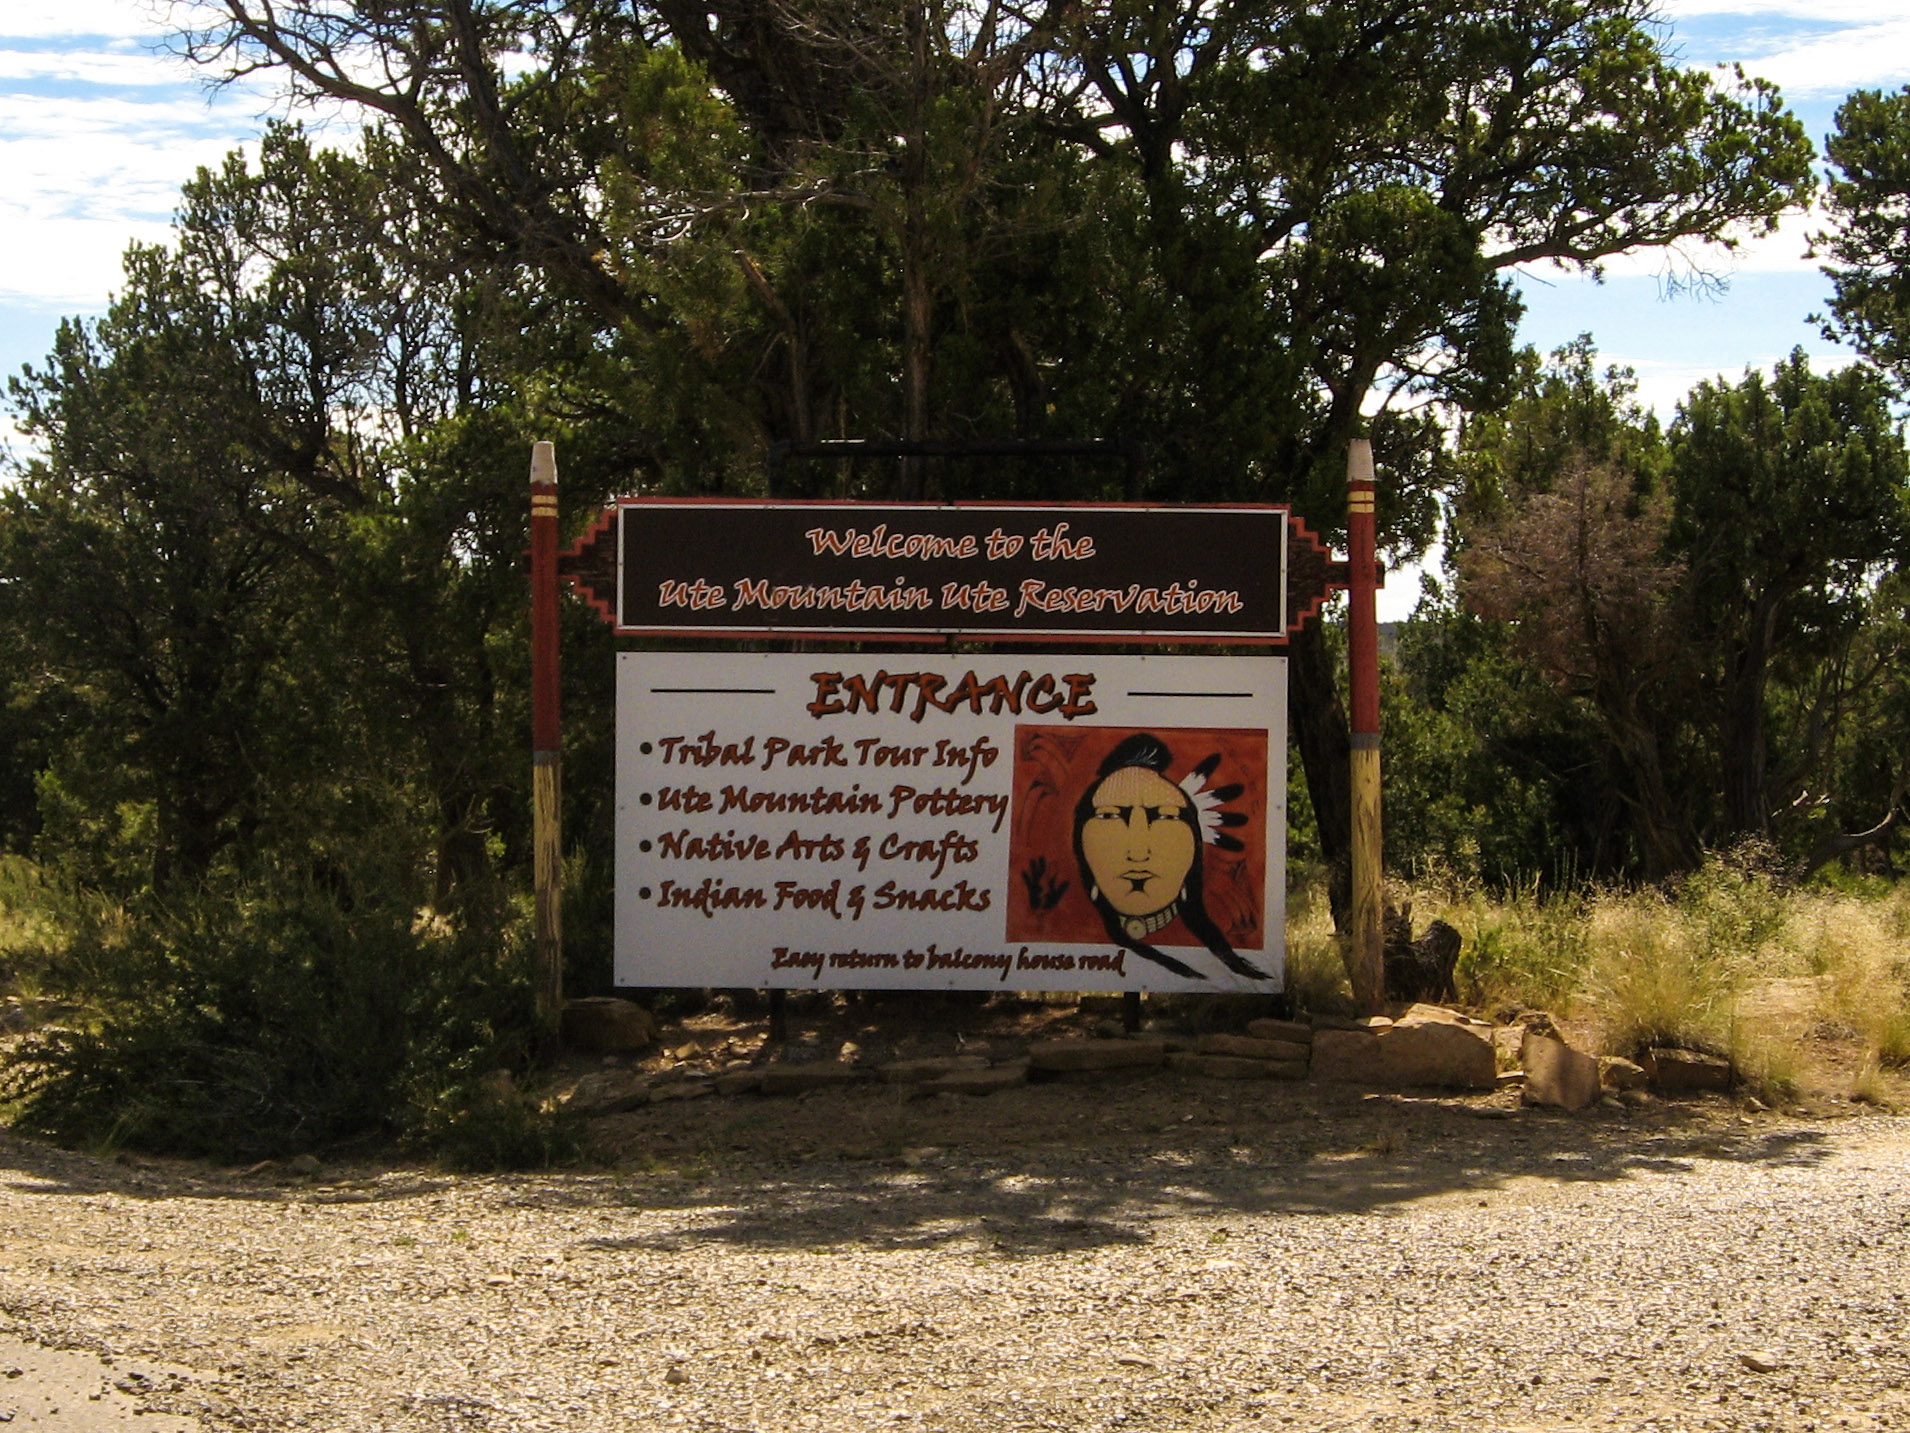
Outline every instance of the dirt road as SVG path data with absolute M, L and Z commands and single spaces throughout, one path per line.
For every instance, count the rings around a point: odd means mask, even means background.
M 605 1132 L 628 1155 L 617 1171 L 466 1180 L 405 1166 L 325 1167 L 315 1177 L 92 1159 L 0 1137 L 0 1373 L 0 1422 L 32 1429 L 509 1430 L 1098 1429 L 1910 1430 L 1910 1121 L 1885 1116 L 1744 1117 L 1724 1102 L 1572 1117 L 1469 1102 L 1156 1078 L 908 1102 L 888 1089 L 829 1091 L 799 1100 L 707 1099 L 628 1115 Z

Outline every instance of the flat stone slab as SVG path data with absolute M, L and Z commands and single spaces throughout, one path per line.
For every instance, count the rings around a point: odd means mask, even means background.
M 935 1056 L 889 1062 L 876 1068 L 879 1078 L 887 1083 L 911 1084 L 935 1080 L 955 1072 L 984 1070 L 990 1067 L 987 1057 L 976 1055 Z
M 1430 1020 L 1425 1023 L 1397 1024 L 1376 1036 L 1379 1055 L 1375 1072 L 1366 1081 L 1392 1088 L 1423 1086 L 1485 1090 L 1497 1088 L 1497 1065 L 1492 1041 L 1473 1027 Z
M 615 1070 L 587 1073 L 569 1090 L 558 1096 L 557 1102 L 561 1108 L 576 1114 L 595 1116 L 623 1113 L 651 1103 L 651 1082 L 647 1077 L 634 1071 Z
M 691 1078 L 654 1086 L 650 1092 L 650 1104 L 692 1099 L 715 1094 L 714 1082 L 706 1078 Z
M 630 1053 L 645 1048 L 657 1039 L 656 1023 L 649 1011 L 628 1000 L 606 996 L 577 998 L 566 1001 L 560 1017 L 560 1039 L 567 1048 L 583 1051 L 601 1053 Z
M 815 1089 L 846 1086 L 861 1081 L 864 1072 L 851 1065 L 826 1061 L 798 1064 L 777 1061 L 770 1064 L 761 1071 L 763 1092 L 767 1095 L 783 1095 L 796 1094 Z
M 1643 1067 L 1634 1061 L 1618 1056 L 1600 1056 L 1599 1060 L 1601 1083 L 1608 1089 L 1619 1092 L 1645 1088 L 1649 1078 Z
M 711 1083 L 717 1094 L 731 1096 L 761 1090 L 763 1082 L 762 1070 L 746 1070 L 725 1072 L 716 1076 Z
M 1314 1037 L 1314 1027 L 1304 1022 L 1262 1018 L 1249 1021 L 1246 1027 L 1248 1035 L 1258 1039 L 1310 1045 Z
M 1150 1036 L 1128 1039 L 1052 1040 L 1035 1042 L 1030 1047 L 1029 1056 L 1032 1069 L 1051 1072 L 1093 1071 L 1138 1066 L 1158 1066 L 1164 1063 L 1166 1050 L 1162 1040 Z
M 919 1091 L 924 1094 L 950 1093 L 983 1096 L 1000 1090 L 1026 1084 L 1029 1067 L 1028 1061 L 1015 1061 L 983 1068 L 965 1068 L 954 1070 L 918 1086 Z
M 1666 1047 L 1655 1047 L 1647 1051 L 1639 1063 L 1646 1073 L 1652 1089 L 1661 1094 L 1696 1092 L 1727 1092 L 1732 1088 L 1734 1072 L 1729 1061 L 1721 1057 L 1697 1051 Z
M 1170 1069 L 1215 1079 L 1276 1079 L 1299 1080 L 1306 1078 L 1309 1066 L 1306 1060 L 1274 1060 L 1218 1054 L 1182 1054 L 1168 1055 L 1167 1062 Z
M 1428 1086 L 1489 1090 L 1498 1087 L 1494 1046 L 1484 1035 L 1467 1026 L 1438 1022 L 1398 1026 L 1391 1024 L 1365 1029 L 1319 1029 L 1312 1045 L 1311 1074 L 1315 1079 L 1388 1088 Z
M 1310 1071 L 1312 1078 L 1328 1082 L 1359 1083 L 1372 1082 L 1379 1055 L 1379 1037 L 1371 1031 L 1359 1029 L 1322 1028 L 1317 1030 L 1311 1048 Z
M 1196 1048 L 1199 1054 L 1285 1062 L 1307 1062 L 1312 1042 L 1302 1043 L 1222 1033 L 1209 1033 L 1199 1037 Z

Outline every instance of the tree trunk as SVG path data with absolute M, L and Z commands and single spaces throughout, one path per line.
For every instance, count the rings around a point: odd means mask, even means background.
M 1322 853 L 1328 869 L 1328 894 L 1336 929 L 1346 931 L 1350 919 L 1352 825 L 1349 724 L 1335 678 L 1334 663 L 1317 618 L 1294 633 L 1289 644 L 1289 725 L 1292 739 L 1297 745 L 1317 822 Z
M 901 181 L 904 193 L 902 268 L 904 331 L 905 439 L 918 442 L 928 436 L 928 415 L 932 304 L 930 240 L 926 212 L 927 159 L 925 134 L 928 78 L 927 24 L 922 0 L 907 0 L 905 17 L 911 53 L 907 123 Z M 924 494 L 924 459 L 918 456 L 902 459 L 902 499 L 919 500 Z
M 1754 603 L 1741 649 L 1727 655 L 1728 674 L 1724 698 L 1722 742 L 1725 814 L 1730 833 L 1740 836 L 1767 836 L 1770 831 L 1770 803 L 1768 794 L 1765 701 L 1770 655 L 1782 596 L 1766 590 Z

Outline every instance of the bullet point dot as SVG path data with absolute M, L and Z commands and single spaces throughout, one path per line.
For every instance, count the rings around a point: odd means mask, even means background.
M 651 754 L 653 748 L 652 743 L 646 741 L 640 744 L 640 752 L 645 755 Z
M 646 886 L 639 888 L 639 899 L 649 900 L 651 894 L 651 888 Z
M 645 792 L 640 794 L 639 800 L 642 805 L 647 806 L 651 804 L 652 798 L 650 793 Z
M 648 853 L 652 848 L 652 841 L 645 839 L 639 842 L 640 851 Z

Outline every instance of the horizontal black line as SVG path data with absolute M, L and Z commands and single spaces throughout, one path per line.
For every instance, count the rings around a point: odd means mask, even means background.
M 1198 698 L 1250 698 L 1258 694 L 1251 692 L 1186 692 L 1164 691 L 1130 691 L 1125 694 L 1131 697 L 1175 697 Z
M 703 688 L 689 687 L 683 688 L 670 687 L 648 689 L 651 694 L 776 694 L 777 688 L 723 688 L 715 687 Z

